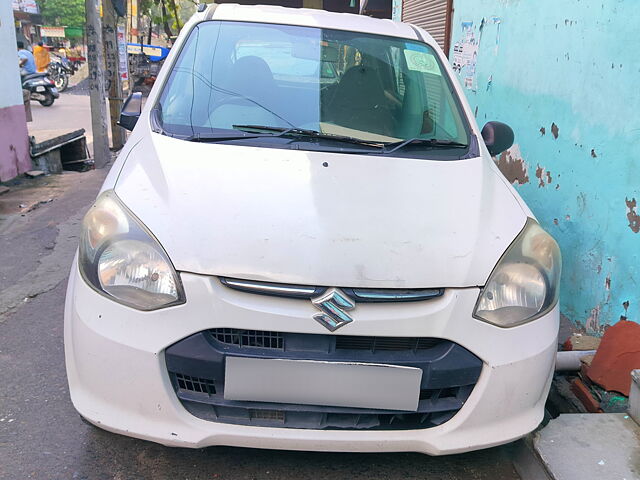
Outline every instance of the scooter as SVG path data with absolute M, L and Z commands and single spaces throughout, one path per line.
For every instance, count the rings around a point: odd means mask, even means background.
M 22 88 L 28 90 L 30 93 L 30 99 L 38 101 L 43 106 L 47 107 L 52 105 L 55 99 L 59 98 L 59 93 L 53 81 L 49 77 L 47 73 L 35 73 L 33 74 L 29 74 L 22 77 Z
M 60 56 L 54 54 L 54 58 L 50 63 L 48 67 L 48 72 L 55 85 L 59 92 L 65 91 L 68 86 L 69 77 L 75 73 L 76 69 L 70 60 L 64 57 Z

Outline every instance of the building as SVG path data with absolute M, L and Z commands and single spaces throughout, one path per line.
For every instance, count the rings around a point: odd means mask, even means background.
M 12 0 L 13 18 L 15 22 L 15 35 L 18 41 L 22 41 L 27 45 L 31 45 L 36 43 L 41 40 L 40 31 L 40 27 L 43 23 L 38 4 L 35 0 Z
M 634 45 L 638 46 L 634 29 L 640 17 L 636 0 L 602 0 L 596 3 L 577 0 L 524 2 L 497 0 L 394 0 L 394 18 L 414 22 L 424 27 L 441 42 L 466 93 L 480 128 L 489 120 L 503 121 L 513 127 L 517 144 L 496 159 L 496 163 L 532 209 L 540 222 L 561 244 L 564 261 L 560 312 L 577 326 L 589 332 L 601 333 L 620 318 L 640 322 L 640 143 L 640 98 L 634 88 L 640 65 Z
M 362 8 L 364 14 L 378 18 L 392 18 L 392 0 L 217 0 L 217 3 L 237 3 L 247 5 L 255 4 L 270 5 L 277 5 L 295 8 L 317 8 L 335 12 L 359 14 Z
M 438 43 L 445 52 L 449 52 L 449 43 L 451 36 L 451 25 L 453 10 L 453 4 L 454 0 L 393 0 L 393 19 L 396 20 L 414 24 L 427 30 Z
M 3 66 L 0 70 L 0 115 L 0 181 L 7 181 L 24 172 L 30 170 L 31 164 L 27 126 L 20 79 L 16 49 L 16 36 L 12 6 L 8 2 L 0 1 L 0 44 L 7 47 L 0 50 L 0 62 Z

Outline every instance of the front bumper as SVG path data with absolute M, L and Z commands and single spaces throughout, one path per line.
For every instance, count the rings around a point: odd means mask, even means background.
M 393 304 L 360 304 L 354 314 L 354 322 L 342 328 L 338 334 L 357 335 L 434 337 L 450 340 L 464 347 L 483 361 L 482 371 L 475 387 L 464 405 L 452 419 L 441 425 L 426 429 L 402 430 L 323 430 L 248 426 L 214 422 L 198 418 L 187 411 L 178 400 L 166 367 L 165 350 L 176 342 L 199 332 L 214 328 L 235 328 L 326 335 L 326 330 L 311 317 L 317 312 L 309 302 L 242 293 L 223 286 L 216 278 L 190 274 L 181 275 L 188 300 L 186 304 L 154 312 L 140 312 L 120 305 L 96 293 L 82 279 L 74 262 L 68 288 L 65 312 L 65 355 L 71 396 L 74 406 L 83 417 L 106 430 L 160 443 L 165 445 L 197 448 L 216 445 L 298 450 L 367 452 L 378 451 L 415 451 L 433 455 L 462 452 L 502 444 L 519 438 L 536 428 L 543 417 L 545 401 L 553 374 L 559 316 L 557 307 L 546 316 L 529 324 L 510 329 L 501 329 L 473 319 L 471 315 L 479 289 L 448 289 L 441 298 L 421 302 Z

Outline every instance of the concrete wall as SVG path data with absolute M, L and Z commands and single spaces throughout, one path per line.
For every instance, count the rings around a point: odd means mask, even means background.
M 497 160 L 502 171 L 514 183 L 541 223 L 559 242 L 563 251 L 564 265 L 561 296 L 561 310 L 570 320 L 590 331 L 599 332 L 622 318 L 640 322 L 640 97 L 638 93 L 640 76 L 639 42 L 636 27 L 640 21 L 640 11 L 637 0 L 565 0 L 455 0 L 450 60 L 458 72 L 481 127 L 488 120 L 501 120 L 511 125 L 516 134 L 516 145 Z
M 4 48 L 0 48 L 0 110 L 0 181 L 6 181 L 32 168 L 29 153 L 28 135 L 19 74 L 14 23 L 11 2 L 5 1 L 0 1 L 0 45 Z

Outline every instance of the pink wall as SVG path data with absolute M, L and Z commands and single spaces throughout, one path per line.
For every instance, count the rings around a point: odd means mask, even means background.
M 21 104 L 2 108 L 0 108 L 0 181 L 7 181 L 22 173 L 31 169 L 31 160 L 29 152 L 29 145 L 25 111 L 24 106 Z

